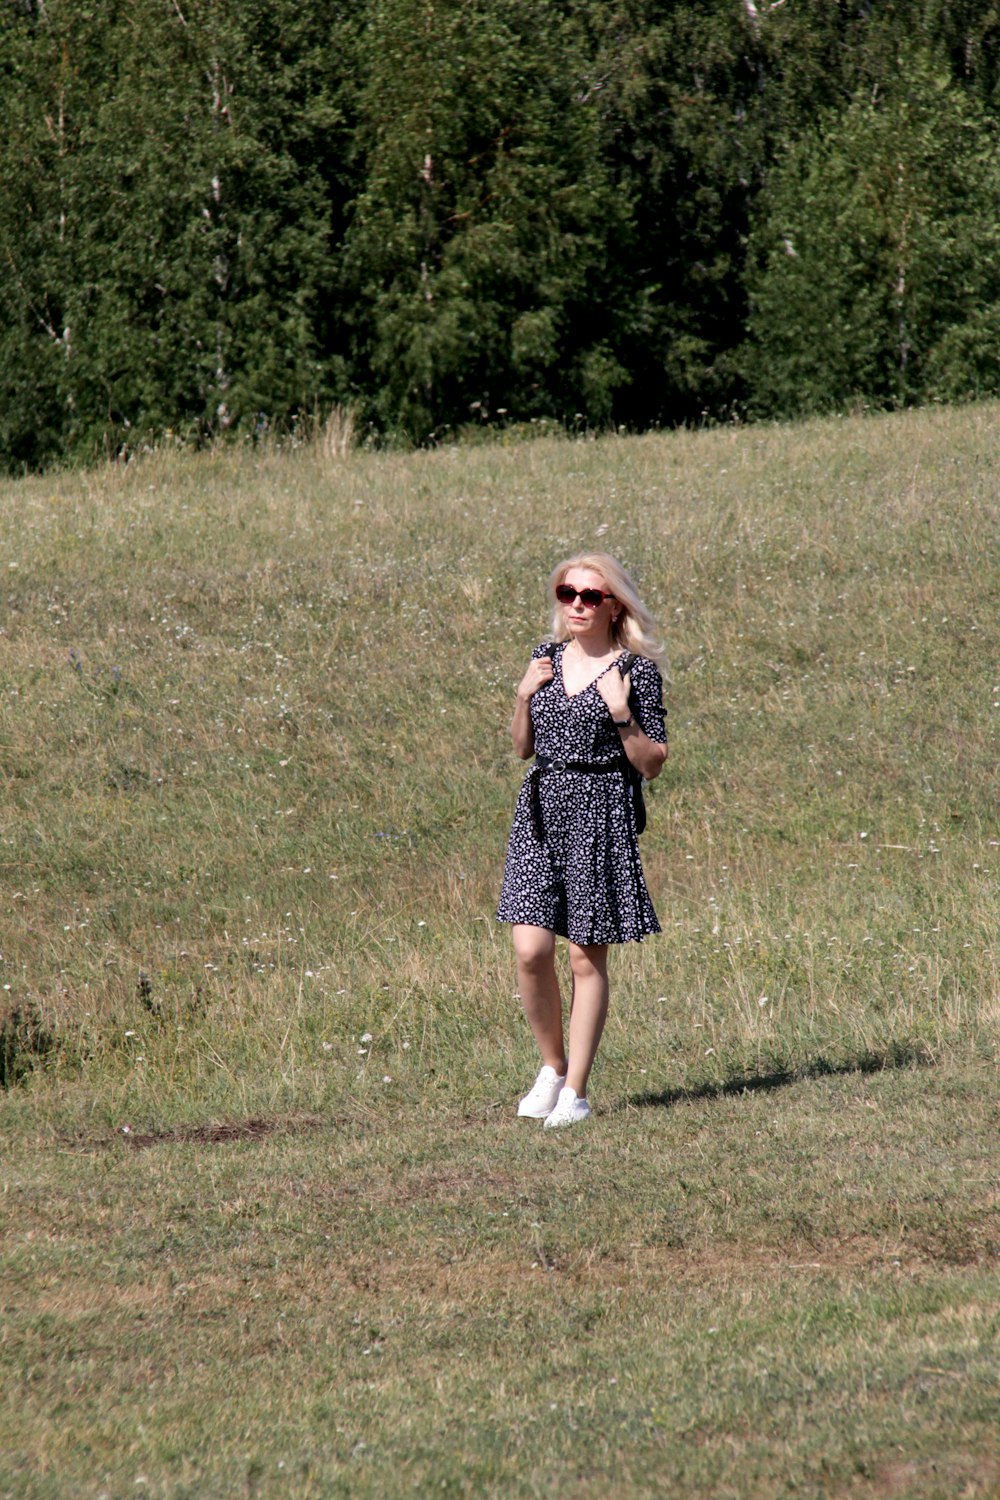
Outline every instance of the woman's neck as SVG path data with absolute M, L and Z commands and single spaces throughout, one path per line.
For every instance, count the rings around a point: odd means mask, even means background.
M 585 641 L 582 637 L 572 637 L 566 648 L 581 658 L 587 658 L 593 662 L 597 662 L 619 653 L 619 648 L 609 635 L 602 640 Z

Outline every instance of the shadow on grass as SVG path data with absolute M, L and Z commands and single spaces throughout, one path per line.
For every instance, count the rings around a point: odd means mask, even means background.
M 798 1067 L 738 1076 L 722 1082 L 709 1082 L 694 1088 L 680 1088 L 632 1095 L 621 1108 L 671 1107 L 679 1104 L 780 1089 L 802 1081 L 847 1075 L 870 1074 L 896 1069 L 932 1066 L 934 1058 L 930 1050 L 920 1045 L 897 1043 L 883 1050 L 868 1051 L 846 1060 L 833 1061 L 821 1056 Z

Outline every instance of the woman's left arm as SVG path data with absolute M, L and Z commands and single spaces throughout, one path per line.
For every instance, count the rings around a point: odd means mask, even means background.
M 630 674 L 623 677 L 616 669 L 606 673 L 596 681 L 598 690 L 615 722 L 624 752 L 630 762 L 648 782 L 659 776 L 667 757 L 668 751 L 665 736 L 662 742 L 649 736 L 634 715 L 629 703 L 630 687 Z M 652 667 L 655 682 L 649 684 L 657 699 L 655 718 L 657 727 L 663 732 L 662 706 L 659 702 L 659 673 Z M 640 692 L 637 682 L 637 697 L 645 698 L 648 692 Z

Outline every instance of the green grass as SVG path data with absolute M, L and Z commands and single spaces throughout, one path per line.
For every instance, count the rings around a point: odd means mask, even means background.
M 319 451 L 152 454 L 138 464 L 0 486 L 0 983 L 3 1305 L 0 1496 L 544 1494 L 852 1497 L 1000 1494 L 998 1250 L 997 725 L 1000 717 L 1000 427 L 990 406 L 874 420 L 325 460 Z M 542 583 L 557 556 L 591 545 L 617 552 L 634 570 L 668 637 L 671 761 L 650 792 L 644 859 L 664 934 L 614 957 L 612 1014 L 593 1082 L 593 1124 L 548 1136 L 510 1114 L 536 1063 L 516 1001 L 509 937 L 491 915 L 520 767 L 506 737 L 514 682 L 546 626 Z

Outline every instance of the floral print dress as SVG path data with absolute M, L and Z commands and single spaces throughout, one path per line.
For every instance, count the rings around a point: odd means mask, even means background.
M 552 766 L 544 771 L 529 770 L 519 794 L 509 840 L 497 917 L 500 922 L 536 925 L 554 932 L 581 946 L 638 941 L 661 930 L 643 876 L 629 786 L 623 771 L 596 772 Z M 622 759 L 621 739 L 595 681 L 576 694 L 567 694 L 561 671 L 566 642 L 553 648 L 543 643 L 535 648 L 531 657 L 553 656 L 553 679 L 533 694 L 530 704 L 536 754 L 555 760 L 602 764 Z M 636 656 L 631 667 L 631 706 L 640 727 L 653 742 L 666 743 L 661 675 L 653 661 Z M 536 777 L 543 836 L 539 839 L 532 814 L 532 781 Z M 606 670 L 623 670 L 626 655 L 624 651 Z

